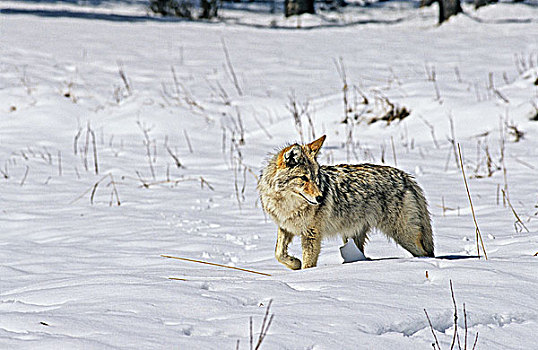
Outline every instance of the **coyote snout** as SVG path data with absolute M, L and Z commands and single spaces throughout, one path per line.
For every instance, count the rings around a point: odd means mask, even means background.
M 322 166 L 317 162 L 316 157 L 325 139 L 324 136 L 309 144 L 303 145 L 295 144 L 286 147 L 273 156 L 263 171 L 258 186 L 262 207 L 278 225 L 278 232 L 275 253 L 277 260 L 292 269 L 308 268 L 316 266 L 323 236 L 340 235 L 346 243 L 347 238 L 352 238 L 359 249 L 364 253 L 364 246 L 371 228 L 377 228 L 415 256 L 434 256 L 434 249 L 430 218 L 423 192 L 410 175 L 396 168 L 371 164 Z M 303 262 L 287 253 L 288 247 L 294 236 L 301 236 L 303 252 Z
M 323 197 L 321 192 L 318 186 L 315 182 L 308 180 L 306 176 L 303 177 L 304 184 L 298 193 L 303 199 L 307 202 L 312 205 L 319 205 L 322 201 Z

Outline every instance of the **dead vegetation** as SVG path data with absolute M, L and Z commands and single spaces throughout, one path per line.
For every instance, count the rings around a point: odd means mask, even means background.
M 342 56 L 337 60 L 333 61 L 342 84 L 342 90 L 343 115 L 342 124 L 349 124 L 365 122 L 371 124 L 382 121 L 389 125 L 393 122 L 402 120 L 409 116 L 411 112 L 406 106 L 400 106 L 392 101 L 378 90 L 373 91 L 375 97 L 369 98 L 358 86 L 353 85 L 352 96 L 350 96 L 350 87 L 345 65 Z M 394 77 L 394 72 L 392 72 L 393 80 L 400 81 Z M 371 104 L 372 99 L 375 102 Z
M 370 118 L 367 122 L 368 124 L 372 124 L 380 121 L 384 121 L 388 125 L 395 121 L 400 121 L 404 119 L 410 115 L 410 111 L 404 106 L 397 106 L 386 97 L 382 95 L 381 100 L 384 106 L 383 109 L 385 110 L 384 114 L 378 117 L 374 116 Z
M 464 324 L 463 335 L 461 338 L 458 329 L 458 309 L 455 298 L 452 280 L 450 280 L 450 285 L 451 297 L 454 309 L 453 320 L 454 333 L 453 334 L 450 347 L 450 350 L 453 350 L 457 344 L 458 350 L 468 350 L 468 326 L 467 313 L 465 303 L 463 303 L 463 310 Z M 426 316 L 430 330 L 431 330 L 434 341 L 432 344 L 433 350 L 442 350 L 429 315 L 426 309 L 423 310 Z M 471 350 L 475 350 L 478 340 L 478 332 L 477 332 L 474 339 Z M 463 340 L 461 339 L 463 336 Z

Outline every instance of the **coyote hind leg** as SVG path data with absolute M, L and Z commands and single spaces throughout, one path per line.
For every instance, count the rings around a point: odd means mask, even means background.
M 277 235 L 277 241 L 275 249 L 275 256 L 278 261 L 283 264 L 290 269 L 295 270 L 301 269 L 301 261 L 295 257 L 288 255 L 288 246 L 290 242 L 291 242 L 293 238 L 293 234 L 279 227 Z
M 406 192 L 401 203 L 401 209 L 392 218 L 388 218 L 379 228 L 388 236 L 394 239 L 394 241 L 408 251 L 414 256 L 434 257 L 434 244 L 433 240 L 430 215 L 427 208 L 427 204 L 420 188 L 416 184 L 410 188 Z
M 343 237 L 343 243 L 346 244 L 348 239 L 348 238 L 352 238 L 357 248 L 364 254 L 364 246 L 366 242 L 368 239 L 368 232 L 370 231 L 370 227 L 364 227 L 355 235 L 351 237 Z
M 398 244 L 416 257 L 434 257 L 434 250 L 433 239 L 431 229 L 429 222 L 413 222 L 413 220 L 408 220 L 408 222 L 403 223 L 401 222 L 397 225 L 386 225 L 380 228 L 385 234 L 393 239 Z

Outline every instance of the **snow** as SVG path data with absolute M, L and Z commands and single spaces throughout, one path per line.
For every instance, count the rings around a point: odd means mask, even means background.
M 356 245 L 353 240 L 348 239 L 346 243 L 342 246 L 340 248 L 340 253 L 344 263 L 357 262 L 357 261 L 366 260 L 366 258 L 364 254 L 360 251 Z
M 434 340 L 423 309 L 427 310 L 442 349 L 450 349 L 454 328 L 450 281 L 454 285 L 460 342 L 464 335 L 463 302 L 467 313 L 468 349 L 478 332 L 477 349 L 533 349 L 538 328 L 538 222 L 537 209 L 538 123 L 529 119 L 536 114 L 537 96 L 538 9 L 531 4 L 498 3 L 451 19 L 440 27 L 436 25 L 436 8 L 422 9 L 388 2 L 394 23 L 381 23 L 384 7 L 350 9 L 335 26 L 323 16 L 301 16 L 302 30 L 292 30 L 298 21 L 260 12 L 222 11 L 226 20 L 200 23 L 149 18 L 138 0 L 79 7 L 63 2 L 4 1 L 0 15 L 0 348 L 157 348 L 218 349 L 249 348 L 249 320 L 252 316 L 256 340 L 269 300 L 274 317 L 261 349 L 407 349 L 430 348 Z M 365 247 L 366 261 L 342 264 L 339 240 L 324 241 L 318 267 L 300 271 L 289 271 L 274 258 L 276 227 L 261 211 L 256 191 L 256 177 L 270 152 L 289 142 L 302 139 L 287 108 L 292 95 L 301 106 L 307 101 L 316 136 L 327 134 L 321 163 L 370 162 L 392 164 L 413 174 L 424 189 L 432 213 L 437 259 L 415 258 L 377 232 Z M 454 158 L 452 138 L 461 144 L 471 197 L 489 259 L 477 258 L 475 227 L 462 176 Z M 345 143 L 350 126 L 343 121 L 342 82 L 335 65 L 341 57 L 345 68 L 351 108 L 364 119 L 353 128 L 354 148 Z M 367 119 L 384 111 L 383 98 L 412 112 L 401 122 L 366 124 Z M 163 254 L 253 270 L 270 276 L 165 258 Z M 313 139 L 306 115 L 302 117 L 304 141 Z M 520 224 L 499 190 L 506 189 Z M 509 126 L 525 133 L 517 143 Z M 494 164 L 488 177 L 486 146 Z M 300 243 L 295 240 L 290 251 L 300 257 Z M 98 175 L 95 170 L 92 132 L 95 137 Z M 122 68 L 130 88 L 123 82 L 118 70 Z M 362 105 L 359 90 L 370 100 Z M 504 139 L 504 164 L 499 160 Z M 237 78 L 238 90 L 234 84 L 230 65 Z M 227 63 L 222 42 L 230 53 Z M 182 163 L 178 168 L 171 154 Z

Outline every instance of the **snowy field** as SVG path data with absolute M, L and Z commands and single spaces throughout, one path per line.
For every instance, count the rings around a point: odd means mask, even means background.
M 272 319 L 260 349 L 431 349 L 435 340 L 424 312 L 426 308 L 441 349 L 450 349 L 454 333 L 454 307 L 450 286 L 452 280 L 458 315 L 456 348 L 471 349 L 478 333 L 476 349 L 536 349 L 538 326 L 538 125 L 538 67 L 538 7 L 532 3 L 491 5 L 477 11 L 465 5 L 465 12 L 438 28 L 435 8 L 422 9 L 390 2 L 383 7 L 353 8 L 333 21 L 324 16 L 305 16 L 298 21 L 258 11 L 222 11 L 225 20 L 201 23 L 150 18 L 139 1 L 98 1 L 81 8 L 61 1 L 3 1 L 0 6 L 0 349 L 82 349 L 250 349 L 249 318 L 256 343 L 270 299 Z M 342 265 L 338 240 L 324 242 L 318 268 L 290 271 L 273 258 L 277 227 L 262 213 L 256 191 L 256 178 L 269 153 L 290 141 L 311 140 L 324 134 L 328 137 L 319 159 L 322 164 L 370 162 L 396 165 L 414 175 L 425 191 L 432 214 L 437 258 L 415 258 L 376 232 L 364 251 L 371 260 Z M 475 226 L 462 175 L 453 153 L 456 142 L 461 144 L 466 175 L 488 260 L 476 258 Z M 412 112 L 402 121 L 370 123 L 390 111 L 390 104 Z M 257 271 L 271 276 L 164 258 L 162 254 L 200 260 Z M 342 67 L 347 84 L 347 121 L 344 109 Z M 296 103 L 300 125 L 295 122 L 289 107 Z M 300 243 L 295 240 L 290 251 L 300 256 Z

